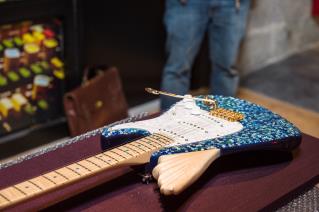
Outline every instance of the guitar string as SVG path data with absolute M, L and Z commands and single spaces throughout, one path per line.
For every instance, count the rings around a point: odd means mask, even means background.
M 180 135 L 184 135 L 184 136 L 190 133 L 193 133 L 199 130 L 194 126 L 190 126 L 186 124 L 184 124 L 184 125 L 180 123 L 180 125 L 177 125 L 178 127 L 173 128 L 174 133 L 178 134 L 176 135 L 169 136 L 173 138 L 171 139 L 177 139 L 175 138 L 180 137 Z M 195 118 L 199 119 L 193 122 L 197 123 L 195 124 L 203 128 L 205 128 L 211 125 L 211 121 L 210 123 L 209 120 L 204 119 L 200 119 L 197 117 Z M 188 135 L 188 137 L 192 136 L 192 134 L 190 135 Z M 186 122 L 184 123 L 188 123 L 190 122 Z M 165 127 L 169 127 L 169 124 L 168 126 Z M 206 123 L 206 124 L 203 123 L 207 122 Z M 73 169 L 72 171 L 74 171 Z
M 197 121 L 197 124 L 201 126 L 199 127 L 206 128 L 208 127 L 213 128 L 211 127 L 212 125 L 215 126 L 220 124 L 215 124 L 220 122 L 216 120 L 213 120 L 210 118 L 202 114 L 203 117 L 205 117 L 205 118 L 193 117 L 193 119 L 195 118 L 201 121 Z M 219 128 L 224 129 L 227 129 L 222 126 L 221 125 L 223 124 L 219 125 L 222 127 L 217 127 Z M 207 123 L 205 125 L 201 125 L 203 121 Z M 215 122 L 215 123 L 210 122 L 212 121 Z M 207 120 L 207 119 L 211 119 L 212 120 Z M 194 122 L 196 122 L 195 120 Z
M 169 136 L 175 139 L 176 137 L 180 137 L 178 136 L 183 133 L 184 134 L 193 133 L 196 129 L 191 128 L 193 127 L 187 126 L 185 131 L 185 125 L 177 127 L 174 128 L 174 132 L 178 135 L 174 136 Z M 82 164 L 81 167 L 83 167 Z M 91 171 L 90 169 L 89 172 Z M 72 171 L 74 171 L 73 169 Z M 42 176 L 44 176 L 43 174 Z
M 178 128 L 174 128 L 170 131 L 174 131 L 175 134 L 173 134 L 170 136 L 174 139 L 179 138 L 177 137 L 181 137 L 181 135 L 184 137 L 191 137 L 194 135 L 190 135 L 188 134 L 193 133 L 199 129 L 194 129 L 193 127 L 182 125 L 184 126 L 176 127 Z M 165 127 L 168 128 L 168 126 Z M 176 134 L 178 135 L 175 135 Z
M 187 127 L 185 130 L 185 125 L 183 125 L 181 131 L 180 129 L 175 127 L 174 132 L 174 133 L 178 135 L 175 135 L 168 132 L 170 131 L 166 130 L 163 130 L 170 134 L 171 134 L 171 138 L 175 138 L 182 137 L 181 134 L 184 137 L 188 136 L 192 137 L 194 135 L 189 135 L 187 134 L 192 133 L 198 130 L 198 129 L 188 126 Z M 212 122 L 206 119 L 210 119 L 206 116 L 207 115 L 201 114 L 204 118 L 199 118 L 195 116 L 191 118 L 196 118 L 202 122 L 206 122 L 208 124 L 202 125 L 204 123 L 201 123 L 200 127 L 202 128 L 206 128 L 212 125 Z M 154 129 L 163 129 L 171 127 L 169 125 L 164 127 L 160 127 L 157 125 L 162 125 L 157 123 L 159 122 L 155 123 Z M 216 121 L 212 120 L 213 121 L 216 123 Z M 197 123 L 200 123 L 198 120 Z M 186 123 L 188 123 L 187 121 Z M 186 131 L 183 131 L 184 130 Z
M 220 123 L 220 121 L 212 119 L 211 117 L 207 117 L 207 115 L 201 114 L 200 115 L 205 118 L 196 117 L 196 116 L 191 118 L 195 118 L 198 119 L 192 122 L 194 122 L 203 129 L 208 127 L 212 128 L 211 126 L 213 125 L 219 128 L 219 129 L 223 129 L 226 131 L 220 133 L 224 135 L 224 134 L 228 134 L 230 133 L 228 129 L 221 126 L 226 123 Z M 188 137 L 194 136 L 195 135 L 188 135 L 187 134 L 195 132 L 193 131 L 198 131 L 198 129 L 192 129 L 194 128 L 186 125 L 187 127 L 185 131 L 181 130 L 180 132 L 179 129 L 180 128 L 175 128 L 175 133 L 180 135 L 173 136 L 175 135 L 173 133 L 172 138 L 180 137 L 181 133 L 185 137 L 186 134 Z M 215 133 L 217 134 L 214 136 L 219 137 L 220 135 L 216 132 L 218 132 L 218 128 Z M 184 127 L 183 130 L 185 127 L 185 125 L 184 125 L 180 127 Z M 195 137 L 195 138 L 192 140 L 197 139 L 196 136 Z M 202 123 L 205 122 L 206 122 L 206 124 Z M 211 122 L 213 121 L 214 123 Z M 190 122 L 185 122 L 188 123 Z M 195 142 L 194 140 L 193 142 Z
M 178 127 L 174 129 L 174 132 L 179 135 L 176 135 L 173 134 L 171 137 L 174 139 L 182 136 L 179 136 L 182 135 L 184 136 L 182 137 L 186 137 L 185 135 L 189 136 L 188 137 L 195 136 L 193 135 L 187 135 L 187 134 L 192 133 L 199 130 L 196 128 L 186 125 L 187 127 L 185 130 L 185 125 Z M 206 122 L 208 124 L 203 125 L 198 121 L 194 121 L 198 126 L 199 124 L 201 128 L 207 128 L 207 127 L 212 125 L 212 124 L 209 120 L 205 119 L 201 119 L 196 117 L 198 120 Z M 169 126 L 169 125 L 165 127 L 168 128 Z M 206 118 L 208 117 L 203 116 Z

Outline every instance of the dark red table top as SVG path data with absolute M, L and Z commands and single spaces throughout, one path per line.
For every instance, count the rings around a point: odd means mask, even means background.
M 103 179 L 108 181 L 94 188 L 55 204 L 45 210 L 96 211 L 154 211 L 167 210 L 208 211 L 213 209 L 217 211 L 251 211 L 272 209 L 289 200 L 295 194 L 313 185 L 319 181 L 319 140 L 307 135 L 303 135 L 302 145 L 293 153 L 260 151 L 258 152 L 244 153 L 220 158 L 212 164 L 205 174 L 193 185 L 179 196 L 164 197 L 159 193 L 156 183 L 142 184 L 141 179 L 137 171 L 133 171 L 129 168 L 123 168 L 103 173 L 81 182 L 42 196 L 19 205 L 11 209 L 15 211 L 38 208 L 53 202 L 60 196 L 69 196 L 85 187 L 95 184 Z M 99 143 L 99 135 L 66 146 L 22 162 L 4 169 L 0 170 L 0 189 L 46 172 L 98 153 L 101 151 Z

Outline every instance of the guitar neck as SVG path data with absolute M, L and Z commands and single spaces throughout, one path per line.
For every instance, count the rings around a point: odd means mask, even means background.
M 0 209 L 6 208 L 39 195 L 49 192 L 68 185 L 97 174 L 103 171 L 120 166 L 129 165 L 134 165 L 146 163 L 148 162 L 151 154 L 157 150 L 172 142 L 172 140 L 165 136 L 160 134 L 153 134 L 153 135 L 134 141 L 99 154 L 58 169 L 39 176 L 0 190 Z

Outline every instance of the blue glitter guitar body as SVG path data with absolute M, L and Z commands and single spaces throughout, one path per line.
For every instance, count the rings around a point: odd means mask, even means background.
M 102 147 L 109 147 L 109 143 L 115 147 L 101 153 L 76 162 L 0 190 L 0 210 L 2 210 L 45 193 L 53 191 L 57 189 L 90 177 L 118 166 L 123 166 L 149 163 L 153 177 L 157 180 L 161 193 L 165 195 L 178 194 L 198 179 L 201 175 L 215 159 L 221 156 L 238 152 L 263 149 L 287 151 L 291 151 L 301 143 L 301 133 L 295 126 L 283 118 L 264 108 L 246 101 L 230 97 L 211 96 L 217 102 L 218 108 L 214 107 L 212 111 L 201 100 L 190 98 L 186 96 L 163 114 L 155 118 L 116 125 L 103 130 L 101 137 Z M 122 141 L 128 142 L 122 145 Z
M 128 141 L 132 138 L 147 136 L 151 135 L 155 133 L 159 133 L 171 138 L 173 143 L 158 150 L 152 153 L 150 160 L 150 167 L 154 167 L 158 165 L 160 156 L 173 155 L 179 153 L 186 153 L 216 149 L 219 151 L 217 156 L 221 156 L 244 151 L 257 150 L 273 150 L 290 151 L 299 146 L 301 139 L 301 133 L 296 127 L 285 119 L 267 109 L 247 101 L 231 97 L 215 96 L 210 96 L 218 102 L 218 107 L 239 113 L 245 117 L 242 120 L 234 122 L 227 121 L 209 114 L 210 109 L 201 101 L 197 101 L 184 99 L 176 104 L 169 110 L 156 118 L 119 125 L 104 130 L 101 137 L 102 146 L 108 146 L 105 144 L 112 143 L 112 139 L 122 138 Z

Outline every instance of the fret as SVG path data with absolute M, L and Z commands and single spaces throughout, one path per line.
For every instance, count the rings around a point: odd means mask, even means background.
M 110 166 L 109 164 L 97 157 L 93 156 L 94 157 L 91 157 L 87 159 L 86 160 L 92 163 L 93 163 L 101 168 L 105 168 Z
M 85 167 L 88 169 L 86 170 L 94 171 L 101 170 L 101 167 L 98 166 L 94 164 L 93 163 L 86 160 L 81 160 L 83 161 L 80 161 L 76 164 L 82 165 L 80 166 Z
M 157 140 L 153 138 L 148 138 L 148 140 L 149 140 L 153 143 L 158 145 L 159 147 L 163 147 L 164 145 Z
M 137 153 L 131 149 L 125 146 L 121 146 L 116 149 L 118 149 L 133 157 L 137 156 L 140 154 L 138 153 Z
M 42 189 L 37 186 L 36 186 L 32 183 L 28 181 L 26 181 L 21 183 L 20 183 L 16 185 L 15 186 L 15 187 L 20 189 L 24 194 L 29 195 L 30 195 L 40 192 Z
M 52 180 L 48 177 L 44 175 L 41 176 L 44 178 L 55 185 L 56 185 L 56 182 Z
M 80 173 L 77 171 L 69 167 L 64 167 L 66 168 L 72 172 L 76 174 L 78 175 L 76 176 L 82 176 L 81 173 Z
M 140 155 L 141 154 L 145 153 L 146 152 L 142 150 L 142 151 L 130 143 L 129 143 L 124 146 L 132 150 L 133 151 L 134 151 Z
M 143 142 L 149 144 L 147 145 L 152 145 L 153 146 L 157 149 L 163 146 L 157 142 L 153 142 L 155 141 L 147 137 L 140 140 L 143 141 Z
M 163 145 L 161 146 L 164 146 L 170 143 L 170 142 L 163 138 L 159 137 L 155 139 L 157 140 L 157 141 Z
M 143 147 L 144 148 L 148 149 L 148 151 L 152 151 L 156 149 L 157 148 L 155 148 L 151 146 L 146 144 L 146 142 L 140 141 L 141 142 L 137 141 L 133 143 L 139 144 L 138 145 Z
M 80 163 L 83 161 L 80 161 L 74 164 L 78 165 L 89 172 L 92 172 L 92 170 L 85 166 Z
M 61 184 L 66 182 L 69 180 L 67 180 L 63 177 L 59 175 L 56 173 L 54 172 L 56 171 L 52 171 L 52 172 L 47 173 L 44 175 L 42 176 L 44 176 L 52 182 L 54 182 L 55 185 Z
M 33 182 L 30 180 L 28 181 L 26 182 L 28 182 L 35 186 L 36 187 L 40 190 L 43 191 L 41 190 L 45 190 L 37 184 Z
M 160 138 L 164 139 L 167 143 L 168 144 L 172 142 L 172 139 L 169 137 L 165 135 L 156 133 L 155 135 L 154 133 L 154 137 Z
M 71 170 L 78 174 L 80 176 L 82 176 L 90 173 L 90 171 L 89 171 L 85 168 L 84 168 L 81 166 L 75 163 L 72 164 L 68 166 L 67 167 Z
M 114 163 L 112 165 L 116 164 L 121 161 L 115 156 L 116 157 L 112 156 L 114 155 L 108 154 L 108 152 L 103 152 L 105 153 L 101 153 L 105 156 L 108 157 L 107 161 L 111 163 L 112 162 Z
M 152 142 L 154 141 L 152 140 L 147 137 L 138 141 L 142 144 L 145 145 L 154 150 L 154 149 L 158 149 L 162 147 L 164 145 L 160 145 L 159 143 Z
M 145 147 L 145 146 L 136 142 L 132 142 L 131 145 L 132 145 L 144 152 L 149 152 L 150 149 Z
M 62 167 L 64 168 L 61 168 L 57 170 L 56 171 L 56 172 L 61 174 L 66 178 L 69 180 L 73 180 L 79 178 L 80 174 L 77 173 L 73 171 L 73 170 L 66 167 Z
M 163 136 L 158 139 L 165 143 L 165 145 L 171 144 L 173 141 L 173 139 L 165 136 Z
M 3 203 L 3 205 L 10 202 L 10 200 L 2 194 L 1 193 L 0 191 L 0 205 L 2 205 Z
M 11 202 L 24 198 L 25 198 L 25 195 L 15 188 L 13 187 L 9 187 L 3 190 L 1 190 L 1 196 L 10 201 Z
M 44 190 L 49 189 L 55 186 L 55 184 L 43 176 L 41 174 L 41 176 L 31 179 L 28 181 L 35 183 Z
M 107 157 L 101 154 L 98 155 L 93 158 L 95 158 L 101 161 L 102 162 L 106 163 L 107 165 L 112 166 L 112 164 L 106 160 L 104 160 L 104 157 Z
M 152 152 L 170 142 L 171 142 L 167 137 L 159 135 L 153 135 L 112 149 L 103 153 L 96 155 L 69 165 L 58 169 L 37 177 L 28 180 L 7 188 L 0 191 L 0 208 L 6 205 L 18 203 L 18 201 L 28 199 L 28 198 L 69 183 L 87 177 L 87 176 L 117 165 L 119 163 L 125 162 L 127 160 L 130 165 L 130 158 L 136 158 L 143 154 Z M 138 161 L 139 164 L 142 161 Z
M 108 153 L 112 153 L 113 154 L 117 156 L 115 157 L 119 157 L 125 160 L 129 158 L 124 157 L 122 154 L 117 152 L 116 149 L 111 149 L 113 150 L 109 150 Z
M 13 187 L 13 188 L 17 190 L 25 196 L 27 196 L 27 194 L 22 190 L 18 187 L 17 188 L 15 184 Z
M 53 172 L 60 176 L 64 178 L 64 179 L 68 181 L 69 180 L 71 180 L 63 174 L 57 171 L 55 171 Z
M 101 161 L 96 159 L 97 158 L 92 157 L 85 160 L 87 161 L 87 162 L 92 164 L 97 167 L 101 169 L 102 169 L 103 167 L 108 167 L 104 165 L 106 164 L 104 162 L 103 165 L 100 165 Z
M 102 159 L 106 162 L 111 166 L 112 166 L 118 162 L 118 161 L 115 160 L 108 156 L 103 153 L 102 153 L 97 157 L 101 159 Z
M 143 140 L 140 140 L 135 143 L 137 143 L 144 146 L 145 147 L 152 151 L 153 150 L 155 150 L 159 148 L 154 145 L 148 142 Z
M 150 138 L 153 138 L 153 137 L 160 142 L 161 142 L 161 143 L 166 145 L 171 143 L 172 141 L 172 139 L 162 134 L 154 134 L 154 136 L 152 137 L 151 135 Z
M 148 140 L 143 141 L 144 143 L 153 147 L 157 149 L 161 147 L 161 146 L 155 144 L 157 143 L 154 143 L 151 141 L 147 139 Z
M 118 148 L 111 149 L 113 150 L 111 151 L 117 154 L 122 156 L 123 158 L 128 159 L 134 156 L 130 155 L 132 154 L 129 154 L 125 151 L 124 151 L 118 147 Z

